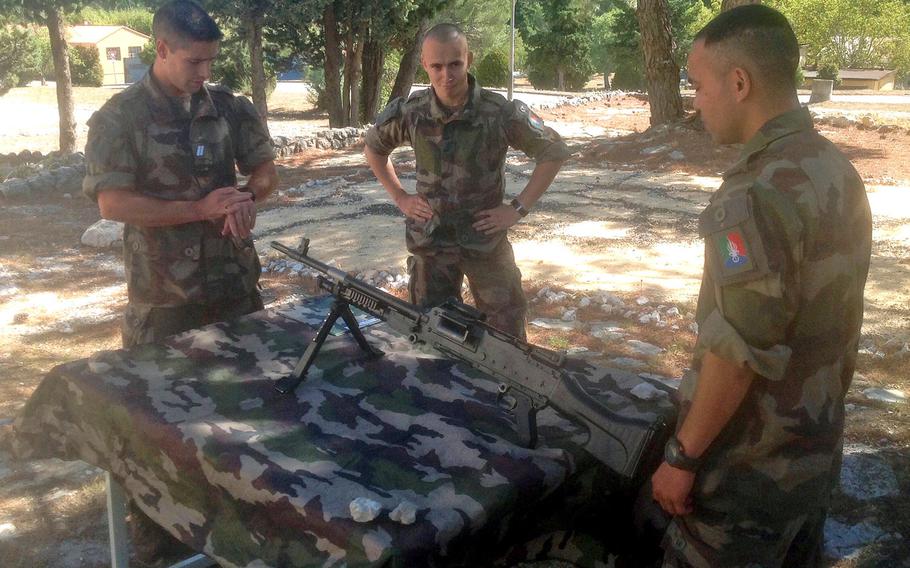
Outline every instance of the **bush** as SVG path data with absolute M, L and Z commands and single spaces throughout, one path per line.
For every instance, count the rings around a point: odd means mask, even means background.
M 70 68 L 72 84 L 78 86 L 98 87 L 102 85 L 104 80 L 104 72 L 99 57 L 99 52 L 96 46 L 71 46 L 69 50 Z
M 476 68 L 476 78 L 481 86 L 490 88 L 495 87 L 504 88 L 509 86 L 509 65 L 508 58 L 502 53 L 497 51 L 493 51 L 484 56 Z
M 37 39 L 28 29 L 17 27 L 0 27 L 0 95 L 5 94 L 10 88 L 15 87 L 33 78 L 34 70 L 39 67 L 40 59 L 40 50 Z
M 837 65 L 833 63 L 824 63 L 818 69 L 817 78 L 820 79 L 833 80 L 835 87 L 839 86 L 841 82 L 839 78 L 839 69 Z
M 536 53 L 532 52 L 529 56 L 528 61 L 529 69 L 528 78 L 535 89 L 555 89 L 559 88 L 557 63 L 563 63 L 551 57 L 541 57 Z M 586 58 L 563 67 L 564 77 L 564 89 L 570 91 L 581 91 L 594 72 L 594 68 Z
M 218 83 L 235 91 L 250 96 L 252 95 L 252 72 L 249 52 L 243 38 L 232 36 L 222 41 L 219 55 L 213 64 L 212 73 L 214 82 Z M 273 91 L 277 83 L 277 73 L 267 58 L 264 63 L 266 76 L 266 97 Z

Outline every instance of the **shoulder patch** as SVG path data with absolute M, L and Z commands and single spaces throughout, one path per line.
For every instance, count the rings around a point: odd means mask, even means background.
M 544 121 L 523 102 L 519 100 L 513 100 L 515 111 L 530 127 L 538 131 L 543 131 L 544 127 Z
M 707 248 L 706 253 L 712 256 L 708 260 L 714 275 L 720 285 L 732 284 L 756 279 L 769 273 L 768 263 L 763 244 L 752 213 L 750 196 L 746 193 L 738 196 L 720 200 L 708 206 L 699 216 L 699 235 L 706 239 Z

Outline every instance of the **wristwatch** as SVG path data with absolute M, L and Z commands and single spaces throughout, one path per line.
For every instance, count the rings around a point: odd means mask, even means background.
M 695 472 L 701 464 L 702 459 L 693 458 L 685 455 L 683 447 L 678 438 L 674 436 L 669 439 L 665 447 L 664 456 L 664 460 L 670 465 L 676 468 L 691 472 Z
M 525 217 L 529 212 L 518 200 L 517 198 L 512 200 L 510 203 L 511 205 L 521 217 Z

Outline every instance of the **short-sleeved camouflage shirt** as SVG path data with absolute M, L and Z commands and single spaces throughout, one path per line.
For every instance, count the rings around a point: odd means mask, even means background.
M 869 269 L 871 245 L 871 214 L 863 183 L 848 159 L 814 129 L 808 111 L 801 107 L 767 122 L 743 149 L 741 159 L 724 176 L 724 181 L 699 219 L 700 233 L 705 239 L 706 266 L 696 316 L 699 327 L 694 366 L 697 370 L 706 351 L 729 361 L 750 366 L 757 376 L 746 399 L 706 454 L 706 461 L 697 476 L 692 498 L 706 515 L 726 515 L 725 522 L 751 523 L 755 530 L 770 518 L 793 518 L 825 505 L 838 469 L 844 420 L 844 398 L 853 375 L 863 315 L 863 291 Z M 688 411 L 698 378 L 693 375 L 683 380 L 680 391 L 682 402 L 680 425 Z
M 492 251 L 505 234 L 487 236 L 472 229 L 476 212 L 499 206 L 504 199 L 504 165 L 508 146 L 519 149 L 538 162 L 566 159 L 571 154 L 558 134 L 549 127 L 520 100 L 508 101 L 499 94 L 481 88 L 469 74 L 469 96 L 464 108 L 453 116 L 448 116 L 431 88 L 413 93 L 407 100 L 397 98 L 389 103 L 365 137 L 365 143 L 379 154 L 388 155 L 398 146 L 409 144 L 414 148 L 417 173 L 417 191 L 427 199 L 434 211 L 434 218 L 425 223 L 410 219 L 406 220 L 408 249 L 412 251 L 454 246 L 483 251 Z
M 235 164 L 244 175 L 275 156 L 266 127 L 248 99 L 234 96 L 227 88 L 205 86 L 188 100 L 188 107 L 179 99 L 165 95 L 150 71 L 142 80 L 114 96 L 91 117 L 86 152 L 87 173 L 83 183 L 84 193 L 94 200 L 105 189 L 128 188 L 144 195 L 164 200 L 198 200 L 217 188 L 236 184 Z M 218 303 L 249 295 L 255 289 L 261 269 L 252 241 L 221 237 L 221 226 L 205 221 L 162 227 L 142 227 L 127 225 L 124 232 L 124 257 L 130 303 L 137 306 L 158 307 Z

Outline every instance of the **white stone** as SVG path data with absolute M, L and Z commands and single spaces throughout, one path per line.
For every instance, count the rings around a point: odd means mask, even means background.
M 123 236 L 123 223 L 112 221 L 106 219 L 102 219 L 89 227 L 83 234 L 80 240 L 83 245 L 99 248 L 108 248 L 122 242 Z
M 16 534 L 17 530 L 14 524 L 8 522 L 0 524 L 0 541 L 9 539 L 13 538 Z
M 564 311 L 561 317 L 562 320 L 572 322 L 577 320 L 577 309 L 573 308 Z
M 625 357 L 621 357 L 608 360 L 608 363 L 611 365 L 636 369 L 645 367 L 646 363 L 637 359 Z
M 650 299 L 644 296 L 640 296 L 635 300 L 638 305 L 647 305 L 650 301 Z
M 372 521 L 378 516 L 382 508 L 380 503 L 365 497 L 359 497 L 350 502 L 349 509 L 352 517 L 354 521 L 363 523 Z
M 626 343 L 636 354 L 648 356 L 655 356 L 663 352 L 665 350 L 658 346 L 645 342 L 633 339 L 626 342 Z
M 873 448 L 860 444 L 849 444 L 844 446 L 842 466 L 840 477 L 840 487 L 845 494 L 858 500 L 867 501 L 878 498 L 899 495 L 900 491 L 896 476 L 891 466 L 880 457 Z
M 583 308 L 591 305 L 591 299 L 587 297 L 583 297 L 579 302 L 579 307 Z
M 670 317 L 676 317 L 680 316 L 680 310 L 676 307 L 671 307 L 666 311 L 666 315 Z
M 851 558 L 858 554 L 862 548 L 869 544 L 887 539 L 888 535 L 877 526 L 865 521 L 852 526 L 840 522 L 832 518 L 828 518 L 825 522 L 825 555 L 837 559 L 844 559 Z
M 394 521 L 407 525 L 413 524 L 416 520 L 417 506 L 409 501 L 402 501 L 394 510 L 389 513 L 389 518 Z
M 646 382 L 643 382 L 630 389 L 630 394 L 642 400 L 650 400 L 668 395 L 667 393 Z
M 698 324 L 694 322 L 688 326 L 688 329 L 692 332 L 696 334 L 698 333 Z
M 565 330 L 571 330 L 576 328 L 576 322 L 568 322 L 560 320 L 542 318 L 538 318 L 530 322 L 530 325 L 546 329 Z
M 907 395 L 902 390 L 894 389 L 888 389 L 873 387 L 862 391 L 867 399 L 890 403 L 907 403 L 908 399 Z
M 686 156 L 683 152 L 677 150 L 673 150 L 669 155 L 669 158 L 673 160 L 678 161 L 684 160 Z

